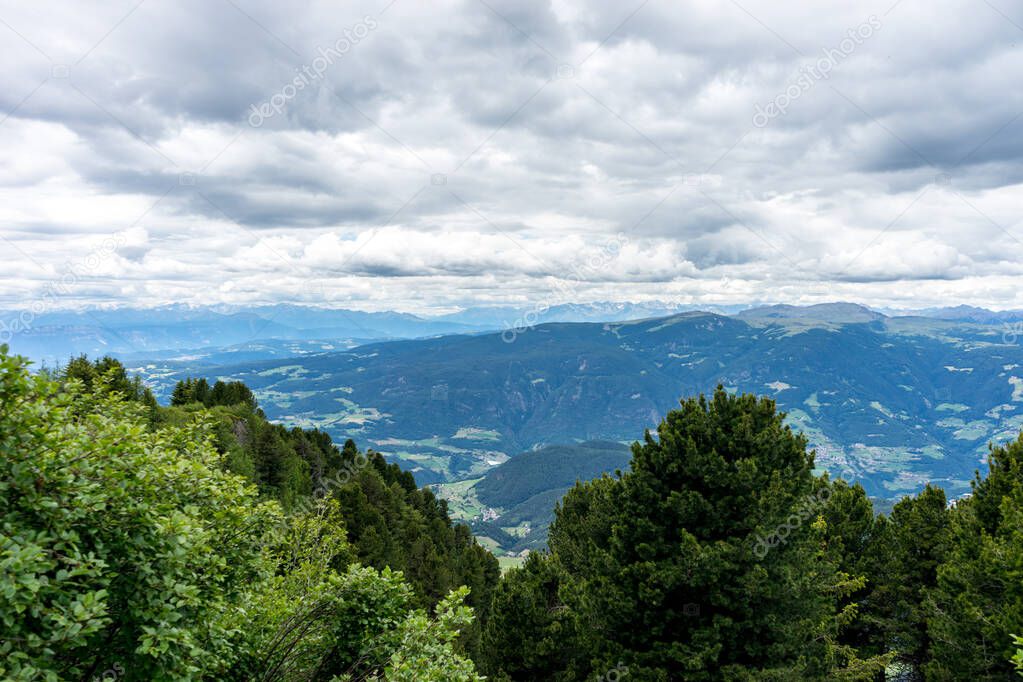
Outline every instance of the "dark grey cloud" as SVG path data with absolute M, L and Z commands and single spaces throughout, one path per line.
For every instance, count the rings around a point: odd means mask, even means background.
M 0 6 L 5 48 L 0 105 L 2 236 L 42 259 L 42 266 L 9 268 L 0 295 L 14 303 L 39 290 L 59 265 L 112 234 L 131 234 L 131 242 L 110 253 L 73 298 L 130 302 L 245 300 L 261 290 L 260 300 L 322 298 L 413 309 L 471 302 L 531 301 L 548 297 L 578 258 L 597 263 L 572 290 L 580 299 L 665 297 L 719 304 L 762 297 L 765 286 L 780 300 L 807 301 L 838 297 L 899 305 L 961 302 L 1018 308 L 1023 219 L 1017 216 L 1023 172 L 1023 31 L 990 6 L 957 0 L 939 7 L 910 2 L 707 3 L 475 0 L 271 4 L 263 0 L 163 3 L 146 0 L 87 8 L 71 2 Z M 784 113 L 758 119 L 756 113 L 784 101 Z M 831 58 L 826 78 L 807 71 Z M 617 234 L 622 248 L 605 252 Z

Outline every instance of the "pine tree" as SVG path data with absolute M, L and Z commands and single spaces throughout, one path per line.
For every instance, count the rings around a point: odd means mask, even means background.
M 206 406 L 210 406 L 210 400 L 211 390 L 206 379 L 202 378 L 197 379 L 189 378 L 178 382 L 173 390 L 171 400 L 171 405 L 177 406 L 181 406 L 193 403 L 198 403 Z
M 854 606 L 840 603 L 864 581 L 840 571 L 838 540 L 830 540 L 824 515 L 830 488 L 812 475 L 813 456 L 806 451 L 806 441 L 785 426 L 772 401 L 748 395 L 733 397 L 720 388 L 711 399 L 690 399 L 665 417 L 656 434 L 633 447 L 632 471 L 574 487 L 565 497 L 550 531 L 551 558 L 563 575 L 558 595 L 576 628 L 571 640 L 564 643 L 577 670 L 535 671 L 536 675 L 584 677 L 625 666 L 630 680 L 813 679 L 868 679 L 879 670 L 880 661 L 858 662 L 852 649 L 838 642 L 842 626 L 853 618 Z M 543 616 L 538 623 L 518 627 L 521 632 L 547 633 L 549 622 Z M 549 656 L 550 665 L 563 666 L 566 662 Z M 535 639 L 526 647 L 540 647 Z
M 936 585 L 929 601 L 928 635 L 931 640 L 932 659 L 924 668 L 928 680 L 952 680 L 967 679 L 979 682 L 1011 679 L 1014 673 L 1012 659 L 1016 652 L 1012 634 L 1023 631 L 1023 441 L 1022 437 L 1004 447 L 993 447 L 989 459 L 989 475 L 985 478 L 975 477 L 972 497 L 957 504 L 951 516 L 949 535 L 951 546 L 946 559 L 938 568 Z
M 534 552 L 529 555 L 523 566 L 511 569 L 502 579 L 494 595 L 491 619 L 483 633 L 480 663 L 482 671 L 490 676 L 499 677 L 503 675 L 520 682 L 548 682 L 573 679 L 572 671 L 580 666 L 579 653 L 573 646 L 578 639 L 573 615 L 561 598 L 561 587 L 566 577 L 560 564 L 544 553 Z
M 886 639 L 880 632 L 877 620 L 872 614 L 877 592 L 875 578 L 880 573 L 878 562 L 882 560 L 877 550 L 886 533 L 887 521 L 884 517 L 875 517 L 872 505 L 863 487 L 858 484 L 851 485 L 839 478 L 831 482 L 825 474 L 819 485 L 829 486 L 829 498 L 823 512 L 827 525 L 829 544 L 836 556 L 839 570 L 849 576 L 863 576 L 866 580 L 863 586 L 840 600 L 840 608 L 847 608 L 855 604 L 857 617 L 846 625 L 838 639 L 842 644 L 852 647 L 861 654 L 873 656 L 885 654 L 889 649 Z
M 949 516 L 946 506 L 946 497 L 942 489 L 929 485 L 916 496 L 904 498 L 894 506 L 890 519 L 880 518 L 877 524 L 878 531 L 864 554 L 865 560 L 861 567 L 868 577 L 868 593 L 861 605 L 865 621 L 874 639 L 883 649 L 895 652 L 899 667 L 907 679 L 920 679 L 922 666 L 929 659 L 931 644 L 927 624 L 926 597 L 936 584 L 938 567 L 947 553 Z

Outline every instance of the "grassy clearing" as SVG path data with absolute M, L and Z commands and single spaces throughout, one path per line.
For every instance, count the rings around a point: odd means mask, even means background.
M 506 556 L 497 556 L 499 565 L 503 574 L 512 568 L 520 568 L 525 561 L 525 557 L 513 556 Z
M 445 483 L 434 486 L 435 493 L 448 503 L 449 514 L 455 519 L 463 521 L 468 521 L 481 515 L 486 507 L 478 500 L 474 487 L 481 479 L 477 478 L 451 483 Z
M 450 438 L 455 439 L 460 439 L 476 441 L 496 442 L 501 439 L 501 435 L 498 431 L 482 429 L 474 427 L 462 427 Z

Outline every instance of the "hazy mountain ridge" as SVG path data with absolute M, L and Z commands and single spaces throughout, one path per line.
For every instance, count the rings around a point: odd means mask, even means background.
M 693 312 L 729 315 L 745 320 L 794 320 L 835 323 L 869 322 L 897 316 L 1004 326 L 1003 332 L 1023 335 L 1023 311 L 994 311 L 968 306 L 911 311 L 903 310 L 879 311 L 856 303 L 836 302 L 805 306 L 756 304 L 711 306 L 659 301 L 635 302 L 602 301 L 582 304 L 476 306 L 445 314 L 419 315 L 390 311 L 376 312 L 286 304 L 248 306 L 234 305 L 190 306 L 182 304 L 147 308 L 94 308 L 46 311 L 37 315 L 25 310 L 0 311 L 0 341 L 9 343 L 13 351 L 52 365 L 82 353 L 97 355 L 111 353 L 130 359 L 166 359 L 165 351 L 180 351 L 188 355 L 209 355 L 228 345 L 247 352 L 250 360 L 257 359 L 268 342 L 295 341 L 347 347 L 375 341 L 498 331 L 513 335 L 538 324 L 560 322 L 619 322 L 657 318 Z M 265 358 L 280 357 L 279 352 L 266 352 Z
M 443 322 L 397 313 L 363 313 L 292 306 L 195 308 L 175 306 L 154 309 L 55 313 L 38 317 L 30 335 L 14 335 L 14 351 L 26 340 L 63 336 L 59 324 L 81 325 L 88 321 L 124 327 L 109 338 L 90 336 L 87 328 L 63 340 L 75 353 L 115 353 L 166 395 L 175 380 L 190 375 L 241 378 L 254 387 L 269 415 L 283 422 L 325 428 L 337 437 L 367 440 L 414 473 L 423 484 L 475 477 L 520 451 L 552 443 L 633 438 L 685 395 L 709 391 L 719 382 L 730 389 L 771 394 L 818 449 L 818 463 L 837 473 L 862 480 L 875 497 L 896 496 L 937 477 L 950 492 L 963 491 L 990 440 L 1006 440 L 1022 427 L 1023 375 L 1015 314 L 962 306 L 931 311 L 932 317 L 878 311 L 852 303 L 837 302 L 804 307 L 778 305 L 749 308 L 731 316 L 691 310 L 660 318 L 595 323 L 561 322 L 529 326 L 513 320 L 502 332 L 439 336 L 430 332 L 459 327 L 450 314 Z M 308 339 L 239 338 L 268 331 L 281 336 L 328 333 L 347 318 L 380 334 L 421 333 L 424 339 L 380 341 L 331 336 Z M 641 315 L 660 304 L 616 304 L 552 307 L 548 316 Z M 126 350 L 117 344 L 118 335 L 142 342 L 144 350 Z M 184 346 L 163 350 L 147 350 L 161 343 Z M 465 313 L 482 325 L 483 318 L 477 309 Z
M 906 317 L 883 318 L 863 323 L 838 323 L 809 319 L 740 318 L 693 312 L 658 319 L 618 323 L 553 323 L 525 329 L 510 343 L 498 333 L 373 343 L 349 351 L 209 368 L 206 375 L 243 380 L 253 388 L 270 416 L 285 423 L 324 428 L 337 438 L 352 437 L 370 444 L 416 474 L 421 484 L 477 477 L 510 456 L 539 445 L 597 439 L 628 440 L 655 424 L 683 396 L 711 391 L 719 382 L 730 390 L 772 395 L 818 451 L 818 465 L 863 482 L 874 497 L 897 497 L 934 479 L 954 494 L 964 492 L 990 441 L 1014 438 L 1023 422 L 1023 350 L 1004 336 L 1002 327 Z M 186 369 L 155 379 L 164 386 L 189 373 Z
M 79 353 L 136 356 L 171 350 L 188 351 L 207 351 L 213 348 L 250 344 L 253 348 L 268 341 L 332 341 L 351 344 L 394 338 L 412 338 L 477 331 L 475 327 L 392 312 L 371 313 L 341 309 L 331 309 L 281 304 L 272 306 L 240 307 L 229 306 L 193 307 L 179 305 L 150 308 L 128 308 L 49 312 L 36 316 L 20 311 L 0 312 L 1 331 L 5 332 L 12 350 L 39 361 L 62 362 Z
M 888 316 L 867 307 L 853 303 L 837 302 L 806 306 L 778 305 L 755 307 L 738 312 L 735 316 L 744 319 L 788 319 L 815 320 L 836 323 L 870 322 L 883 319 Z

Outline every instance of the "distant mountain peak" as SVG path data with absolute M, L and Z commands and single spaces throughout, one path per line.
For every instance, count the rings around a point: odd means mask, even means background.
M 736 316 L 743 319 L 756 318 L 799 319 L 839 323 L 868 322 L 885 319 L 887 316 L 860 304 L 849 302 L 832 302 L 803 306 L 782 304 L 757 307 L 740 312 Z
M 958 322 L 967 322 L 981 324 L 996 324 L 1023 321 L 1023 311 L 1016 310 L 996 311 L 974 306 L 960 304 L 955 306 L 904 311 L 899 314 L 903 316 L 923 317 Z

